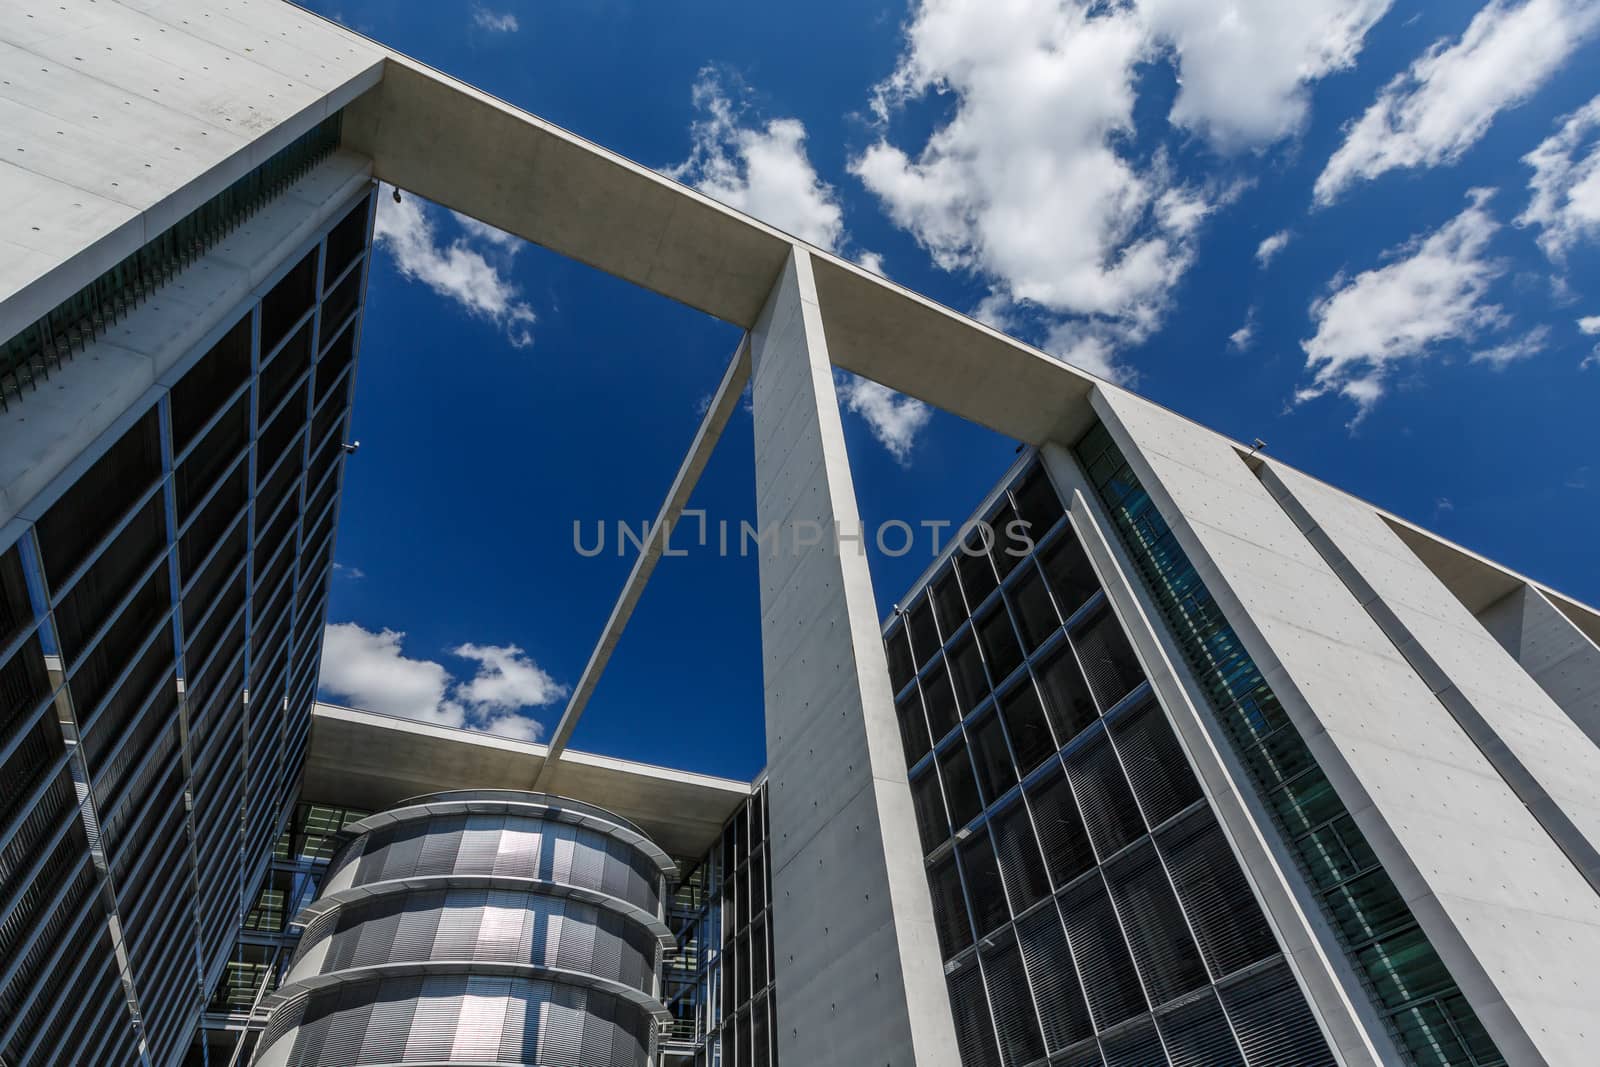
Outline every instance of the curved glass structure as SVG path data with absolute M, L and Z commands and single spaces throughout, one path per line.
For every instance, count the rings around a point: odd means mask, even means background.
M 528 1067 L 645 1067 L 654 1051 L 658 1023 L 666 1014 L 659 998 L 661 949 L 673 942 L 662 918 L 664 887 L 676 870 L 667 855 L 631 824 L 594 806 L 538 793 L 496 790 L 446 793 L 418 797 L 347 827 L 350 838 L 334 858 L 318 898 L 296 918 L 306 929 L 285 981 L 271 999 L 272 1015 L 254 1060 L 258 1067 L 335 1067 L 423 1062 Z

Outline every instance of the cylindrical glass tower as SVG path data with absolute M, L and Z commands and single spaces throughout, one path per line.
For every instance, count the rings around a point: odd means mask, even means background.
M 318 898 L 296 918 L 306 928 L 285 981 L 269 1000 L 272 1013 L 254 1060 L 255 1067 L 336 1067 L 422 1063 L 556 1067 L 645 1067 L 653 1060 L 657 1022 L 667 1016 L 659 998 L 659 955 L 673 940 L 662 918 L 666 880 L 677 871 L 667 855 L 627 821 L 589 804 L 533 792 L 479 789 L 421 796 L 347 827 L 350 838 L 333 860 Z

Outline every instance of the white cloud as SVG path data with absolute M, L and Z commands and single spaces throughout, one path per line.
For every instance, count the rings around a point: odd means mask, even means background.
M 393 199 L 393 186 L 380 184 L 373 239 L 389 250 L 401 275 L 423 283 L 438 294 L 457 303 L 473 315 L 500 325 L 513 347 L 523 348 L 533 344 L 531 328 L 537 317 L 517 286 L 484 253 L 497 252 L 507 261 L 520 245 L 516 238 L 451 212 L 464 234 L 446 243 L 441 242 L 432 210 L 419 198 L 407 193 L 398 204 Z
M 805 150 L 806 131 L 802 122 L 793 118 L 772 119 L 763 126 L 742 126 L 744 106 L 728 95 L 716 70 L 702 69 L 693 91 L 694 103 L 703 116 L 691 127 L 692 147 L 688 160 L 663 172 L 720 201 L 819 247 L 835 252 L 844 244 L 843 212 L 832 187 L 820 179 Z
M 1579 317 L 1577 324 L 1581 332 L 1587 335 L 1595 335 L 1600 334 L 1600 315 Z
M 1287 230 L 1281 230 L 1263 239 L 1254 254 L 1260 268 L 1266 268 L 1270 263 L 1290 242 L 1292 238 L 1291 232 Z
M 1561 120 L 1561 128 L 1522 158 L 1535 171 L 1530 180 L 1531 203 L 1517 220 L 1518 225 L 1540 227 L 1539 244 L 1551 261 L 1564 262 L 1566 252 L 1582 239 L 1600 237 L 1600 95 L 1582 108 Z
M 1317 204 L 1328 205 L 1357 180 L 1371 179 L 1393 169 L 1453 163 L 1484 134 L 1498 113 L 1526 101 L 1562 64 L 1600 21 L 1600 5 L 1590 0 L 1491 0 L 1472 20 L 1458 42 L 1438 41 L 1384 88 L 1373 105 L 1346 130 L 1346 138 L 1315 183 L 1314 196 Z
M 1181 87 L 1170 114 L 1172 124 L 1201 133 L 1223 150 L 1261 146 L 1300 131 L 1309 112 L 1309 83 L 1354 64 L 1368 30 L 1388 11 L 1392 0 L 1140 0 L 1139 7 L 1155 39 L 1173 49 Z
M 897 225 L 908 230 L 943 270 L 972 272 L 990 283 L 994 295 L 985 303 L 993 322 L 1013 303 L 1096 321 L 1101 335 L 1143 339 L 1159 324 L 1171 288 L 1194 258 L 1193 235 L 1212 204 L 1203 190 L 1178 185 L 1160 158 L 1142 164 L 1129 157 L 1137 66 L 1153 55 L 1147 29 L 1137 12 L 1125 6 L 1088 8 L 1070 0 L 926 0 L 916 9 L 896 71 L 877 88 L 873 109 L 882 120 L 911 103 L 947 93 L 954 107 L 913 156 L 883 137 L 849 164 Z
M 471 729 L 536 741 L 545 729 L 542 721 L 522 713 L 526 708 L 547 706 L 565 697 L 569 690 L 536 665 L 518 646 L 458 645 L 450 653 L 477 664 L 474 676 L 464 681 L 457 680 L 445 666 L 432 660 L 407 658 L 401 647 L 405 634 L 392 630 L 369 631 L 355 623 L 339 623 L 326 626 L 320 680 L 320 689 L 359 708 L 451 727 Z
M 1512 363 L 1533 356 L 1544 350 L 1550 330 L 1548 326 L 1541 325 L 1529 331 L 1522 336 L 1474 353 L 1471 358 L 1474 363 L 1488 363 L 1494 370 L 1502 370 Z
M 918 435 L 931 419 L 932 409 L 921 401 L 898 393 L 873 381 L 840 371 L 836 376 L 836 390 L 849 411 L 864 417 L 874 436 L 902 466 L 908 465 Z
M 364 571 L 358 567 L 346 565 L 335 561 L 333 565 L 334 572 L 349 580 L 361 580 L 366 576 Z
M 479 6 L 473 9 L 473 21 L 476 26 L 489 32 L 502 33 L 515 32 L 519 30 L 519 21 L 513 13 L 498 13 L 483 7 Z
M 888 277 L 881 254 L 871 251 L 863 251 L 856 258 L 857 263 L 865 269 L 882 277 Z
M 1249 349 L 1254 342 L 1256 330 L 1256 308 L 1251 307 L 1244 322 L 1239 328 L 1229 335 L 1229 345 L 1234 349 L 1241 352 Z
M 1357 403 L 1359 420 L 1383 394 L 1385 380 L 1394 363 L 1426 356 L 1435 344 L 1454 339 L 1472 339 L 1480 329 L 1504 325 L 1504 312 L 1486 299 L 1491 283 L 1504 273 L 1504 264 L 1487 256 L 1488 243 L 1500 227 L 1487 209 L 1489 190 L 1472 190 L 1467 208 L 1437 230 L 1388 251 L 1385 266 L 1362 272 L 1352 279 L 1335 278 L 1331 294 L 1312 303 L 1311 316 L 1318 327 L 1314 336 L 1301 344 L 1314 380 L 1296 394 L 1297 403 L 1333 391 Z

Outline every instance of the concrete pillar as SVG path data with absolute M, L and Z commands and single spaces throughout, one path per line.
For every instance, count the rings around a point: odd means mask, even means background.
M 781 1061 L 823 1067 L 960 1067 L 869 570 L 859 540 L 860 522 L 809 252 L 795 247 L 751 334 L 758 528 L 777 532 L 760 550 L 761 617 L 768 762 L 778 1031 Z

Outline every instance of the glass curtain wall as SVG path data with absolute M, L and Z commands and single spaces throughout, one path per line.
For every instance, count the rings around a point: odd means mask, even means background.
M 1317 1067 L 1334 1059 L 1042 467 L 1033 460 L 981 516 L 1000 534 L 989 546 L 976 532 L 956 547 L 886 627 L 885 642 L 962 1061 L 968 1067 L 1017 1067 L 1038 1063 L 1132 1067 Z M 1003 533 L 1016 518 L 1026 522 L 1032 551 Z

